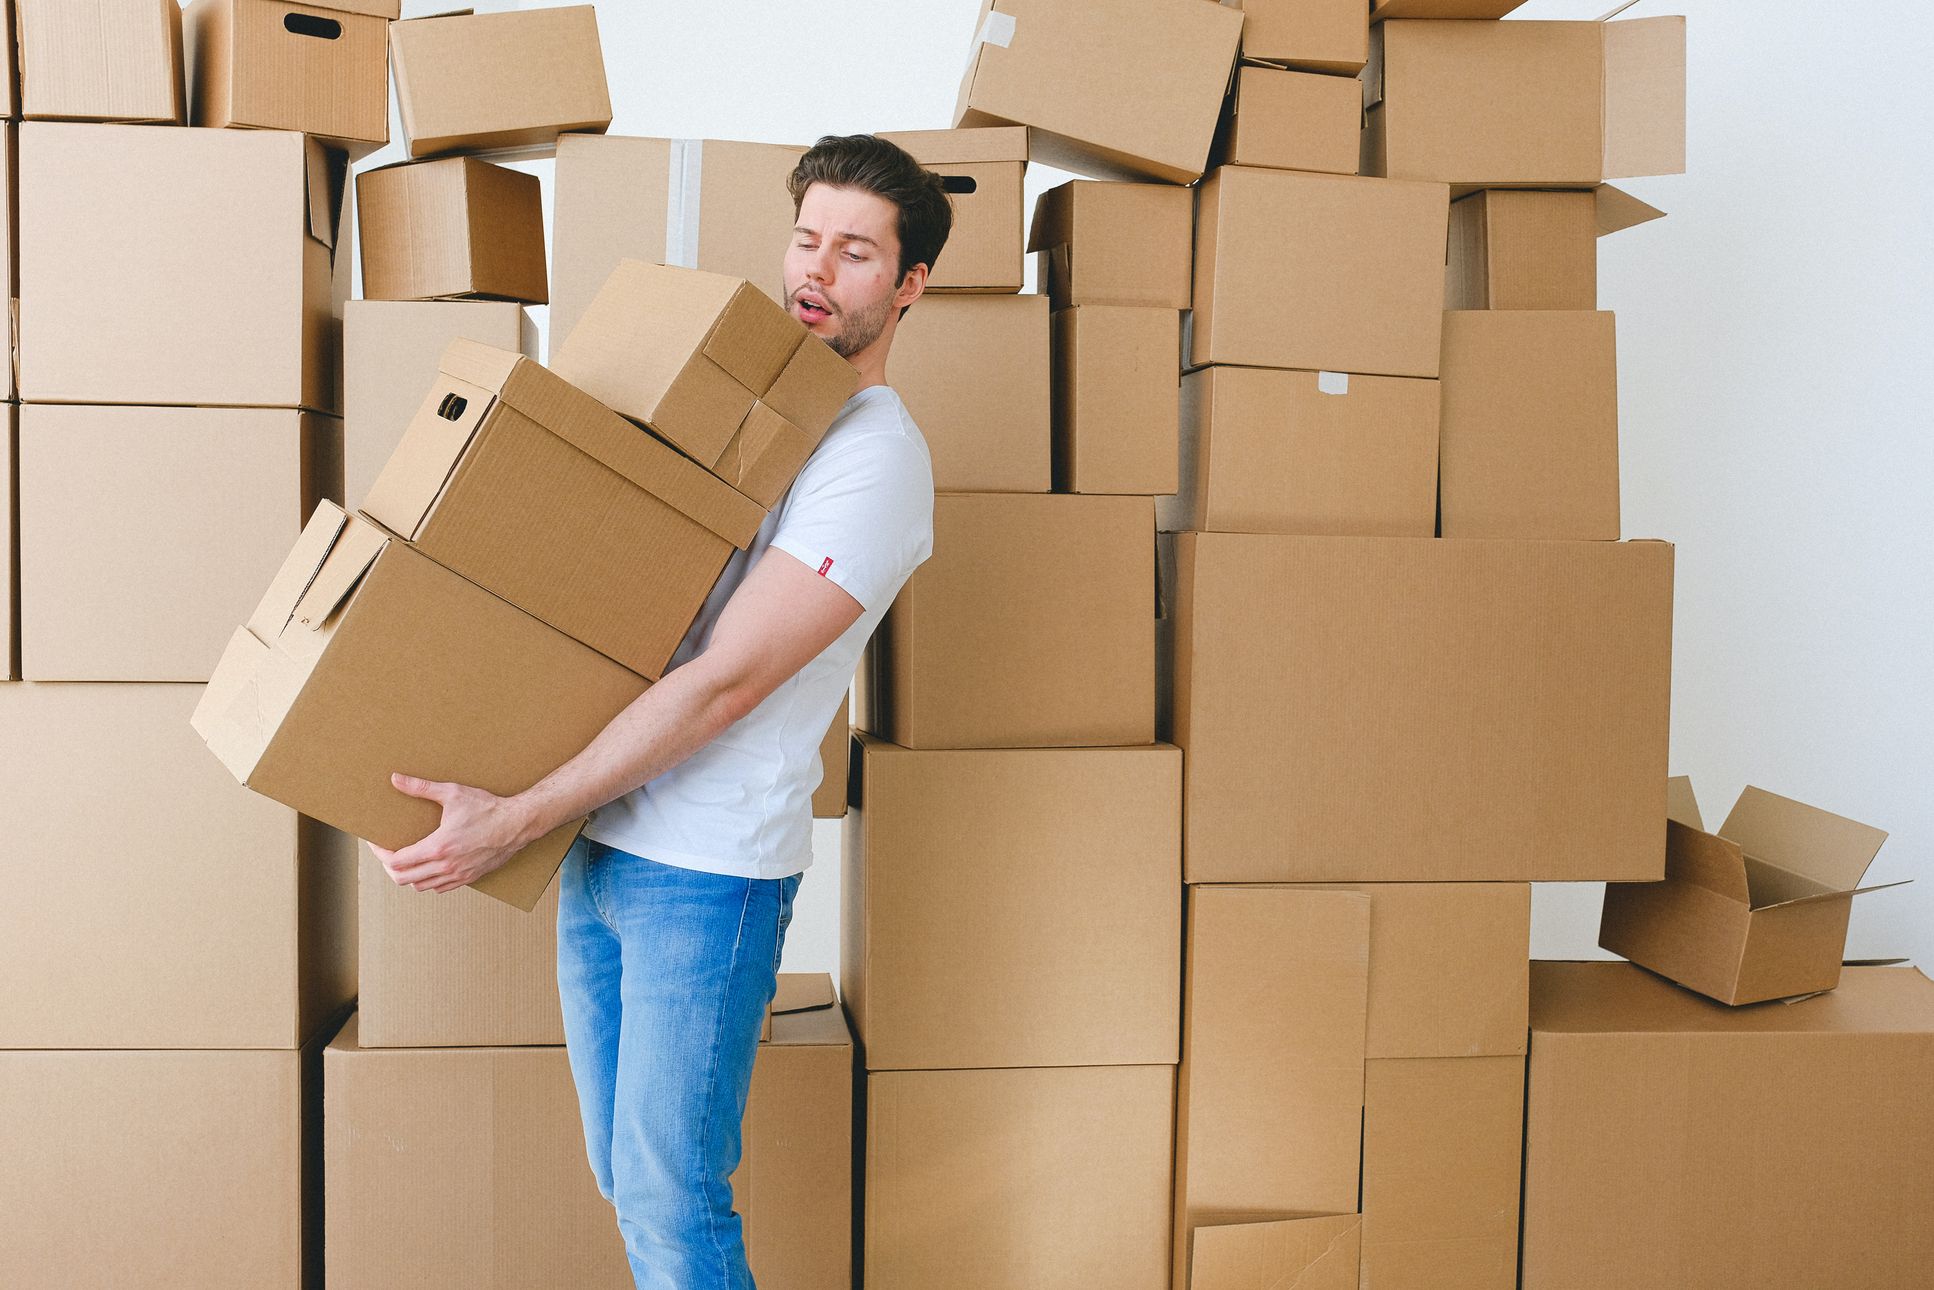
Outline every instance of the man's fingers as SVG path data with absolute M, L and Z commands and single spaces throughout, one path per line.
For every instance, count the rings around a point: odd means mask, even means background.
M 400 792 L 410 796 L 445 804 L 458 786 L 452 783 L 433 781 L 394 772 L 391 777 L 393 786 Z

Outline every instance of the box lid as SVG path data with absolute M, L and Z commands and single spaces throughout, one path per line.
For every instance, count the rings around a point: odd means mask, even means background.
M 247 620 L 246 629 L 264 644 L 271 642 L 286 628 L 347 521 L 347 513 L 333 501 L 324 498 L 318 505 L 254 611 Z
M 1748 785 L 1718 831 L 1718 835 L 1737 844 L 1745 856 L 1803 878 L 1831 893 L 1853 891 L 1889 834 L 1882 830 Z
M 1360 1272 L 1361 1216 L 1353 1215 L 1297 1215 L 1263 1220 L 1194 1225 L 1191 1235 L 1189 1290 L 1357 1290 Z
M 1612 185 L 1606 184 L 1593 189 L 1597 234 L 1602 237 L 1664 216 L 1665 212 Z
M 392 536 L 372 522 L 358 516 L 349 518 L 332 544 L 294 610 L 294 620 L 311 631 L 319 630 L 343 603 L 389 544 Z
M 879 136 L 901 147 L 923 166 L 931 167 L 987 162 L 1025 162 L 1029 158 L 1030 128 L 1016 125 L 937 130 L 881 132 Z
M 1604 44 L 1603 113 L 1605 178 L 1684 173 L 1685 167 L 1686 78 L 1685 17 L 1663 16 L 1603 22 Z

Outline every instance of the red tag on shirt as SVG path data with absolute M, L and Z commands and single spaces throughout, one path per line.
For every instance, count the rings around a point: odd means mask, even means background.
M 818 569 L 818 574 L 823 577 L 826 576 L 833 564 L 833 559 L 830 557 L 825 557 Z

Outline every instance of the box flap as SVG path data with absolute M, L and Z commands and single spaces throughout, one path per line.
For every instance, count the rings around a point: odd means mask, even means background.
M 307 234 L 331 248 L 336 247 L 348 173 L 348 158 L 346 152 L 329 149 L 314 139 L 305 139 L 305 193 L 307 205 Z
M 757 397 L 765 394 L 808 334 L 807 329 L 752 283 L 741 281 L 704 343 L 703 354 Z
M 1667 818 L 1693 829 L 1703 831 L 1704 827 L 1689 777 L 1675 776 L 1668 779 L 1667 806 Z
M 1850 890 L 1839 890 L 1823 891 L 1770 902 L 1756 906 L 1755 912 L 1834 900 L 1849 900 L 1854 896 L 1868 892 L 1910 884 L 1911 879 L 1903 879 L 1890 882 L 1857 887 Z
M 475 345 L 459 338 L 446 352 L 436 380 L 406 427 L 384 467 L 370 487 L 362 506 L 363 512 L 405 538 L 419 539 L 423 524 L 488 413 L 498 402 L 493 389 L 483 382 L 475 383 L 456 378 L 448 369 L 457 347 Z M 454 364 L 467 370 L 476 366 L 458 361 Z
M 1604 23 L 1603 176 L 1609 178 L 1684 173 L 1685 167 L 1686 99 L 1685 17 L 1667 16 Z
M 1751 887 L 1745 861 L 1738 844 L 1669 818 L 1667 828 L 1666 879 L 1698 886 L 1744 905 L 1751 904 Z
M 1597 234 L 1602 237 L 1664 216 L 1664 212 L 1612 185 L 1599 185 L 1594 191 Z
M 1196 1225 L 1190 1234 L 1190 1290 L 1356 1290 L 1360 1274 L 1361 1218 L 1354 1214 Z
M 775 1015 L 780 1015 L 831 1008 L 837 1001 L 831 976 L 827 973 L 779 973 L 777 977 L 774 997 L 769 1010 Z
M 352 517 L 348 521 L 295 609 L 295 620 L 312 631 L 318 630 L 347 598 L 389 543 L 391 537 L 375 524 L 358 517 Z
M 246 630 L 264 644 L 272 643 L 287 626 L 348 519 L 342 508 L 332 501 L 322 499 L 246 624 Z
M 1855 888 L 1888 835 L 1882 830 L 1748 785 L 1718 831 L 1720 836 L 1734 841 L 1749 856 L 1838 891 L 1849 891 Z

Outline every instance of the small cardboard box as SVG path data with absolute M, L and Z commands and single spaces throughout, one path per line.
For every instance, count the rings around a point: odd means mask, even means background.
M 1212 155 L 1212 163 L 1355 175 L 1359 165 L 1359 134 L 1362 111 L 1360 86 L 1351 78 L 1246 64 L 1239 67 L 1231 96 L 1225 106 Z
M 185 119 L 181 10 L 178 0 L 12 0 L 13 36 L 17 38 L 19 115 L 28 120 L 123 122 L 182 124 Z
M 360 173 L 356 181 L 364 299 L 425 300 L 456 298 L 495 298 L 542 305 L 548 298 L 540 178 L 465 156 L 425 162 L 402 163 Z
M 1181 310 L 1190 308 L 1194 192 L 1169 185 L 1070 180 L 1037 197 L 1026 249 L 1037 256 L 1037 279 L 1056 310 L 1083 304 L 1133 305 Z
M 1157 498 L 1158 525 L 1163 530 L 1430 537 L 1436 524 L 1440 397 L 1436 381 L 1216 365 L 1184 374 L 1180 387 L 1180 469 L 1175 494 Z
M 822 740 L 819 753 L 822 771 L 821 778 L 812 795 L 811 813 L 815 819 L 839 819 L 848 815 L 849 773 L 851 760 L 852 718 L 851 695 L 849 689 Z
M 1128 306 L 1088 305 L 1055 312 L 1051 317 L 1052 372 L 1053 483 L 1056 492 L 1165 495 L 1177 488 L 1179 391 L 1176 372 L 1180 326 L 1178 311 Z
M 1013 293 L 1021 290 L 1024 281 L 1022 244 L 1023 184 L 1028 153 L 1028 129 L 1012 126 L 962 130 L 882 132 L 880 137 L 900 145 L 924 167 L 939 174 L 952 203 L 953 224 L 946 244 L 928 276 L 926 290 L 940 292 Z
M 1607 884 L 1599 940 L 1600 946 L 1723 1003 L 1739 1005 L 1833 989 L 1839 981 L 1853 895 L 1900 883 L 1861 885 L 1863 876 L 1887 836 L 1887 832 L 1748 785 L 1717 832 L 1705 832 L 1688 779 L 1671 781 L 1663 882 Z
M 1368 9 L 1358 0 L 1222 0 L 1244 13 L 1240 50 L 1243 58 L 1314 72 L 1332 73 L 1334 79 L 1353 79 L 1368 58 Z
M 1199 189 L 1189 364 L 1219 363 L 1417 377 L 1438 376 L 1449 194 L 1444 185 L 1226 166 L 1214 170 Z
M 1288 1286 L 1300 1290 L 1359 1290 L 1361 1219 L 1355 1214 L 1317 1215 L 1197 1225 L 1192 1233 L 1188 1280 L 1176 1282 L 1175 1290 L 1252 1290 L 1258 1286 Z
M 192 0 L 183 16 L 189 88 L 189 125 L 298 130 L 360 155 L 387 144 L 389 121 L 388 19 L 334 5 L 322 7 L 271 0 Z
M 407 155 L 415 159 L 455 152 L 552 148 L 563 132 L 603 133 L 613 116 L 593 4 L 480 13 L 466 11 L 390 23 L 390 56 Z
M 1508 309 L 1592 310 L 1597 308 L 1596 243 L 1599 237 L 1663 216 L 1663 212 L 1607 184 L 1590 191 L 1478 190 L 1451 203 L 1446 279 L 1447 310 Z
M 917 300 L 898 324 L 887 375 L 929 448 L 935 489 L 942 492 L 1048 492 L 1052 485 L 1052 402 L 1050 309 L 1046 296 L 1032 295 L 938 296 Z
M 1452 311 L 1445 314 L 1441 380 L 1440 535 L 1447 538 L 1520 538 L 1618 540 L 1621 530 L 1614 314 L 1605 311 Z
M 1098 178 L 1143 178 L 1187 185 L 1203 173 L 1221 102 L 1236 56 L 1243 15 L 1231 9 L 1194 0 L 987 0 L 955 107 L 954 126 L 1024 125 L 1034 127 L 1031 156 L 1049 165 Z

